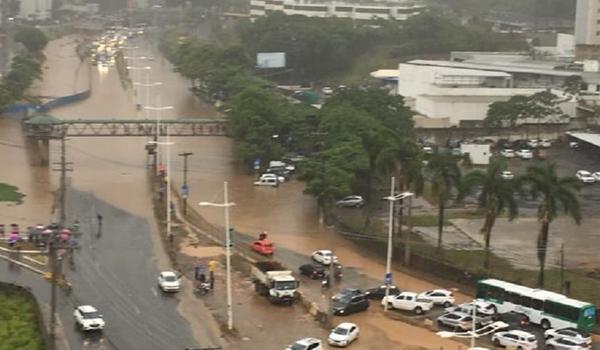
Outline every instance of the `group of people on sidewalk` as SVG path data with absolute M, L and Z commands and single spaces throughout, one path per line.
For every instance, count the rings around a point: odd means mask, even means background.
M 8 235 L 7 234 L 5 224 L 0 224 L 0 240 L 4 240 L 8 242 L 9 247 L 15 247 L 20 242 L 26 241 L 34 244 L 38 247 L 43 247 L 47 246 L 51 238 L 55 238 L 60 242 L 64 243 L 69 246 L 77 246 L 77 237 L 81 234 L 79 221 L 77 219 L 71 227 L 60 227 L 57 223 L 52 223 L 48 225 L 38 224 L 34 226 L 28 226 L 25 231 L 22 233 L 18 224 L 10 224 L 10 229 Z
M 211 258 L 205 266 L 203 262 L 201 262 L 195 267 L 194 276 L 197 282 L 197 286 L 201 286 L 208 283 L 210 290 L 214 290 L 214 273 L 218 265 L 217 261 Z M 208 280 L 205 273 L 207 268 L 209 273 Z

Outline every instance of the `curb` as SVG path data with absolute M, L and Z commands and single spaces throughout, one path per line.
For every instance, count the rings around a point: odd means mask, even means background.
M 45 272 L 32 266 L 26 264 L 17 260 L 16 260 L 4 255 L 0 255 L 0 259 L 3 259 L 22 267 L 26 268 L 32 271 L 41 275 L 43 275 Z

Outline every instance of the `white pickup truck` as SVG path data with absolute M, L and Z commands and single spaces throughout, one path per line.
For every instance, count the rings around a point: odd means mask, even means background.
M 401 294 L 385 297 L 384 297 L 382 301 L 382 305 L 385 305 L 387 302 L 388 307 L 395 309 L 408 311 L 412 311 L 416 314 L 419 315 L 432 309 L 434 305 L 432 300 L 419 297 L 418 293 L 410 292 L 402 292 Z

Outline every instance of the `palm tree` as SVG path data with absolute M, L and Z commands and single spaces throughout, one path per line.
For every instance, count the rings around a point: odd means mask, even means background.
M 481 192 L 478 197 L 478 206 L 485 212 L 485 219 L 484 224 L 480 231 L 484 235 L 485 247 L 484 268 L 489 269 L 490 261 L 490 245 L 491 233 L 497 217 L 506 210 L 508 212 L 509 220 L 513 220 L 518 215 L 518 206 L 515 197 L 514 185 L 511 180 L 506 180 L 501 177 L 502 172 L 507 169 L 507 163 L 502 159 L 493 159 L 485 172 L 477 170 L 471 172 L 465 175 L 462 182 L 459 197 L 461 199 L 468 193 L 476 188 L 480 188 Z
M 560 209 L 573 218 L 579 226 L 582 218 L 579 199 L 577 193 L 580 188 L 580 182 L 574 177 L 559 177 L 556 172 L 556 167 L 554 163 L 547 163 L 541 166 L 532 166 L 527 169 L 526 175 L 522 178 L 522 182 L 527 188 L 527 189 L 535 198 L 541 196 L 537 214 L 540 225 L 540 229 L 537 240 L 537 255 L 540 266 L 538 278 L 538 284 L 540 287 L 544 285 L 544 272 L 548 241 L 550 224 L 558 215 Z
M 453 189 L 459 188 L 461 175 L 458 165 L 458 158 L 448 153 L 434 153 L 431 157 L 426 167 L 427 172 L 429 173 L 431 186 L 432 195 L 436 198 L 438 205 L 438 248 L 441 248 L 444 220 L 444 212 L 447 202 L 451 197 Z

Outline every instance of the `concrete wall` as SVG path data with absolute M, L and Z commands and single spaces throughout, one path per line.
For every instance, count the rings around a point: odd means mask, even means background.
M 579 45 L 600 45 L 600 37 L 597 33 L 600 29 L 600 25 L 596 22 L 600 17 L 598 13 L 599 4 L 597 0 L 577 0 L 577 4 L 575 26 L 575 43 Z
M 20 0 L 20 10 L 18 16 L 19 18 L 28 19 L 46 20 L 51 18 L 52 0 Z

